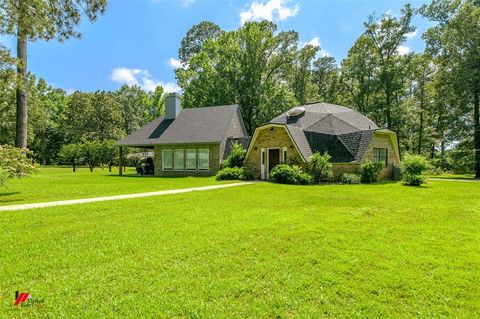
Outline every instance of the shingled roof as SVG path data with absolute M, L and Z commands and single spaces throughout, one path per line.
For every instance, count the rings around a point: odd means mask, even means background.
M 360 161 L 378 127 L 375 123 L 360 113 L 356 111 L 343 106 L 325 103 L 317 103 L 313 104 L 304 105 L 305 111 L 302 115 L 294 117 L 289 117 L 286 112 L 273 119 L 270 123 L 275 124 L 281 124 L 285 125 L 302 155 L 306 160 L 313 152 L 329 153 L 332 157 L 332 162 L 345 162 Z
M 163 144 L 179 144 L 202 143 L 215 143 L 220 142 L 226 137 L 229 126 L 235 116 L 240 116 L 240 109 L 238 105 L 192 108 L 183 109 L 174 120 L 167 120 L 163 115 L 116 143 L 121 146 L 145 146 Z

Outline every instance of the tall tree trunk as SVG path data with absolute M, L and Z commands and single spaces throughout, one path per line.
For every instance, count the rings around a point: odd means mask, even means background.
M 476 178 L 480 178 L 480 89 L 477 89 L 475 93 L 474 94 L 474 131 L 475 129 L 474 135 L 475 157 L 475 176 Z
M 17 75 L 19 76 L 20 82 L 17 86 L 16 93 L 17 111 L 16 126 L 16 130 L 15 147 L 27 147 L 28 112 L 27 101 L 27 37 L 23 35 L 19 34 L 17 37 L 17 58 L 19 59 L 19 63 L 17 67 Z
M 386 112 L 387 124 L 387 128 L 390 129 L 392 128 L 391 111 L 391 98 L 390 85 L 387 84 L 386 91 Z
M 418 154 L 421 154 L 422 148 L 423 137 L 424 117 L 424 95 L 423 82 L 422 85 L 420 99 L 420 125 L 419 129 L 418 148 Z

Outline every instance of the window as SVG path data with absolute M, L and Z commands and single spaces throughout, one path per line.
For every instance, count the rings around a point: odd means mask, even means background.
M 196 149 L 187 149 L 186 152 L 186 170 L 189 171 L 195 171 L 197 166 L 197 153 Z
M 209 150 L 207 149 L 199 149 L 198 152 L 198 169 L 201 170 L 209 170 Z
M 185 166 L 184 159 L 184 149 L 175 149 L 174 152 L 174 167 L 175 171 L 183 171 Z
M 287 161 L 287 148 L 285 147 L 283 147 L 283 162 L 286 163 Z
M 374 162 L 378 163 L 382 163 L 385 165 L 387 165 L 388 164 L 387 159 L 387 149 L 385 148 L 374 148 L 373 151 L 373 156 Z
M 173 164 L 173 151 L 170 149 L 165 149 L 163 150 L 162 151 L 162 170 L 167 171 L 168 171 L 172 170 Z

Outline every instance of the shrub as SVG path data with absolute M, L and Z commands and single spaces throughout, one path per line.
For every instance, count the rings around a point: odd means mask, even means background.
M 217 172 L 216 177 L 215 175 L 216 180 L 220 181 L 223 180 L 251 180 L 254 178 L 253 174 L 249 168 L 245 167 L 241 168 L 237 167 L 226 167 Z
M 332 169 L 332 165 L 330 162 L 331 156 L 327 153 L 322 155 L 318 152 L 315 152 L 309 159 L 307 171 L 312 176 L 314 184 L 318 184 L 326 181 L 333 176 Z
M 363 183 L 367 183 L 376 182 L 379 174 L 383 167 L 383 163 L 374 163 L 368 160 L 361 165 L 361 180 Z
M 419 186 L 425 183 L 423 176 L 422 178 L 422 173 L 429 168 L 429 164 L 427 160 L 424 156 L 418 155 L 411 155 L 407 154 L 404 158 L 402 165 L 402 179 L 405 184 L 413 186 Z
M 302 171 L 302 170 L 298 165 L 278 164 L 271 170 L 269 178 L 277 183 L 288 184 L 307 185 L 313 183 L 313 178 L 308 174 Z
M 350 173 L 344 173 L 341 178 L 341 182 L 344 184 L 360 184 L 362 178 L 360 174 Z
M 0 186 L 4 184 L 6 178 L 22 177 L 34 171 L 34 166 L 31 162 L 27 155 L 29 154 L 27 149 L 21 148 L 17 148 L 7 145 L 0 145 Z
M 231 167 L 229 168 L 238 167 L 243 167 L 246 153 L 246 151 L 241 144 L 237 142 L 233 142 L 230 153 L 226 160 L 221 163 L 221 167 L 225 168 L 226 167 Z

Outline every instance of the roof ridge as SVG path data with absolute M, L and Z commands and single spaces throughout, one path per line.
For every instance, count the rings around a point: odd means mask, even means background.
M 358 131 L 359 131 L 359 129 L 345 121 L 335 116 L 331 113 L 329 113 L 329 114 L 320 120 L 311 125 L 304 129 L 304 130 L 308 130 L 309 129 L 313 126 L 316 125 L 321 122 L 332 116 L 346 124 L 350 127 Z

